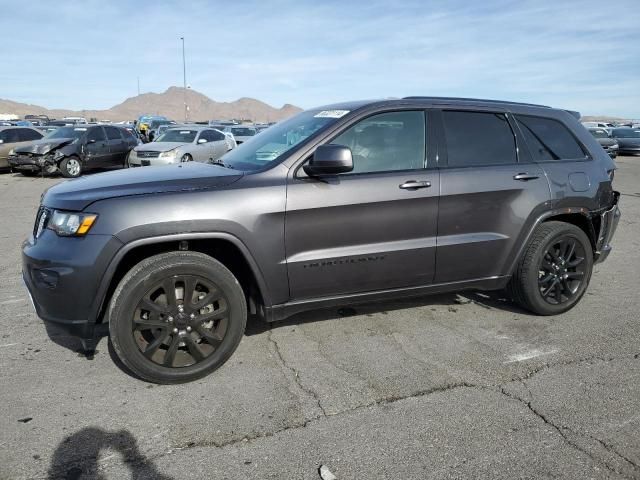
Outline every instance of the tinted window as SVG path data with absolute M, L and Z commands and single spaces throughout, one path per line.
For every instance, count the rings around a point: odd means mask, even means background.
M 546 118 L 526 116 L 516 116 L 517 120 L 533 158 L 534 161 L 538 161 L 568 159 L 581 159 L 586 157 L 585 153 L 568 128 L 558 121 Z
M 610 136 L 609 135 L 606 130 L 599 128 L 591 128 L 593 129 L 589 129 L 590 133 L 596 138 L 607 138 Z
M 96 128 L 90 129 L 87 135 L 87 141 L 89 141 L 93 140 L 97 142 L 106 140 L 106 138 L 102 128 L 100 127 Z
M 19 129 L 18 131 L 18 135 L 20 139 L 20 141 L 29 141 L 41 139 L 43 136 L 42 134 L 34 130 L 28 129 Z
M 106 130 L 107 138 L 110 140 L 119 140 L 123 138 L 121 136 L 118 128 L 112 127 L 107 126 L 103 128 Z
M 226 136 L 222 133 L 214 130 L 213 129 L 210 133 L 212 140 L 215 141 L 225 140 Z
M 205 140 L 208 142 L 214 141 L 213 140 L 213 138 L 211 134 L 212 132 L 208 130 L 205 130 L 201 132 L 198 138 L 198 141 Z
M 352 151 L 354 166 L 353 173 L 417 169 L 425 168 L 425 113 L 421 111 L 406 111 L 379 114 L 362 120 L 331 141 L 332 144 L 348 146 Z
M 499 113 L 451 111 L 443 111 L 443 118 L 449 167 L 456 167 L 474 166 L 517 163 L 515 138 L 505 114 Z

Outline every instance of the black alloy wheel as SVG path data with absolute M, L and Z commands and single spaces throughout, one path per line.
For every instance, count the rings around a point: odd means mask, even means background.
M 578 303 L 587 289 L 593 268 L 594 259 L 592 243 L 586 233 L 576 225 L 558 221 L 547 221 L 536 227 L 522 255 L 518 261 L 506 289 L 514 301 L 524 308 L 538 315 L 556 315 L 568 311 Z
M 143 355 L 155 363 L 168 367 L 180 367 L 189 366 L 201 362 L 211 355 L 222 342 L 227 331 L 229 310 L 228 301 L 222 292 L 209 280 L 195 275 L 175 275 L 156 283 L 140 300 L 133 314 L 132 324 L 134 337 L 139 348 Z
M 548 246 L 540 262 L 538 286 L 542 298 L 547 302 L 553 305 L 559 305 L 571 301 L 577 294 L 585 277 L 584 267 L 586 254 L 583 247 L 577 239 L 569 236 L 565 236 L 558 239 Z
M 108 314 L 110 339 L 115 352 L 126 369 L 144 380 L 165 384 L 185 383 L 206 376 L 224 364 L 235 351 L 243 337 L 247 318 L 247 310 L 245 293 L 236 277 L 224 264 L 206 254 L 188 251 L 174 251 L 155 255 L 143 260 L 126 273 L 113 293 Z

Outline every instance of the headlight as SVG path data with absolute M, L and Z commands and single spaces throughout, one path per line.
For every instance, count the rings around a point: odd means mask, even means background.
M 58 150 L 54 152 L 53 157 L 56 160 L 63 158 L 65 156 L 62 152 L 61 150 Z
M 173 160 L 176 158 L 177 154 L 177 148 L 172 150 L 160 153 L 159 158 L 171 159 Z
M 95 222 L 97 218 L 97 214 L 85 213 L 68 212 L 56 210 L 49 221 L 46 228 L 52 230 L 60 236 L 84 236 L 89 230 Z
M 619 144 L 615 144 L 610 147 L 610 148 L 615 150 L 618 149 L 619 149 Z
M 8 152 L 8 156 L 13 156 L 15 153 L 15 149 L 12 149 Z

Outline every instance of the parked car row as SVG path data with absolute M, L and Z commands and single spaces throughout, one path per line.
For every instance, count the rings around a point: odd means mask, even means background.
M 588 127 L 589 132 L 594 136 L 610 157 L 615 158 L 619 154 L 632 155 L 636 155 L 640 154 L 640 128 L 628 127 Z

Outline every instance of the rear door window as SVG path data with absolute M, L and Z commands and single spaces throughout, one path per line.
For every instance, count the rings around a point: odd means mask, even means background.
M 521 115 L 517 115 L 516 119 L 525 139 L 534 161 L 567 160 L 583 159 L 587 157 L 586 153 L 566 126 L 559 121 L 547 118 Z
M 460 111 L 443 111 L 442 115 L 449 167 L 460 167 L 511 164 L 517 163 L 517 157 L 515 136 L 504 113 Z
M 23 142 L 37 140 L 42 138 L 43 136 L 42 134 L 34 130 L 25 128 L 23 129 L 19 129 L 18 131 L 19 141 Z
M 107 127 L 109 126 L 105 127 L 104 126 L 108 140 L 120 140 L 123 138 L 122 137 L 118 128 L 112 127 Z
M 89 130 L 87 134 L 87 141 L 91 141 L 92 140 L 98 142 L 107 140 L 104 133 L 102 127 L 97 127 Z

